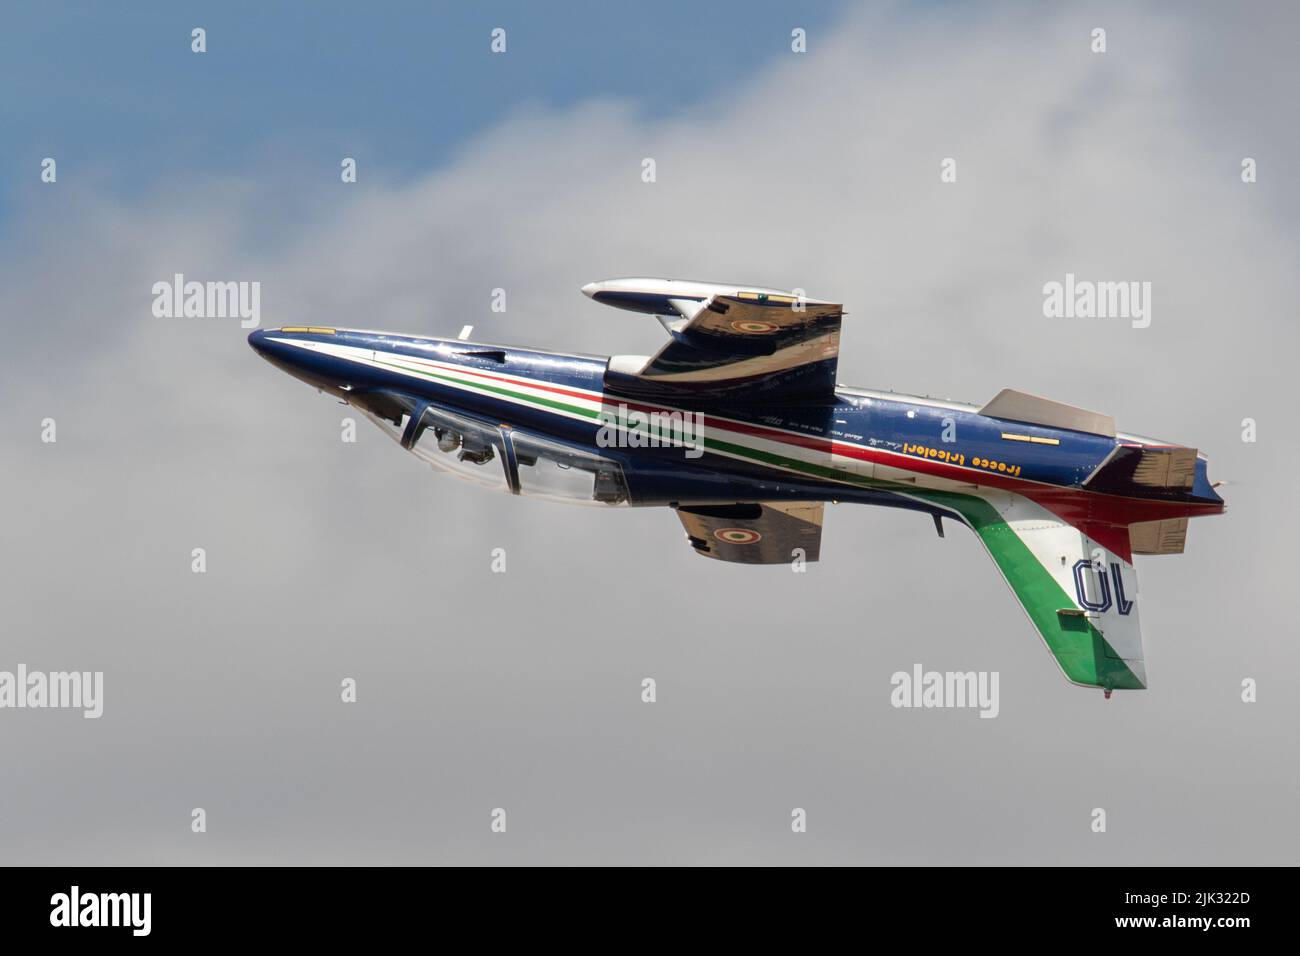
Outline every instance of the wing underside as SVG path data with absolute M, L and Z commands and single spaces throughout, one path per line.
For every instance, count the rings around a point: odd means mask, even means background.
M 797 559 L 812 562 L 818 560 L 824 507 L 823 502 L 765 502 L 699 506 L 680 506 L 677 511 L 690 544 L 698 554 L 724 561 L 747 564 L 787 564 Z

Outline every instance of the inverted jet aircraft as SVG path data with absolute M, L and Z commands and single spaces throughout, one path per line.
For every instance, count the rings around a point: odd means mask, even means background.
M 842 305 L 770 289 L 664 279 L 621 279 L 588 284 L 582 291 L 596 302 L 658 317 L 670 338 L 655 355 L 599 357 L 381 332 L 313 327 L 253 331 L 248 340 L 261 355 L 290 374 L 360 410 L 407 450 L 436 468 L 512 493 L 601 506 L 662 506 L 674 509 L 696 553 L 730 563 L 771 564 L 818 560 L 825 502 L 853 502 L 897 507 L 927 513 L 942 537 L 945 518 L 974 530 L 1069 682 L 1105 690 L 1146 688 L 1134 555 L 1182 554 L 1190 517 L 1222 513 L 1225 505 L 1208 479 L 1206 460 L 1194 448 L 1118 433 L 1110 416 L 1007 388 L 982 407 L 836 385 Z

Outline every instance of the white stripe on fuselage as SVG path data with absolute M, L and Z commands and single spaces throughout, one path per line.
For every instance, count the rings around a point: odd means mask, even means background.
M 970 481 L 936 477 L 914 471 L 906 466 L 919 460 L 903 453 L 863 443 L 805 433 L 767 424 L 728 418 L 705 411 L 705 431 L 710 421 L 723 427 L 727 441 L 757 451 L 847 473 L 844 482 L 854 484 L 849 475 L 910 484 L 915 487 L 971 494 L 976 489 L 1000 490 L 979 483 L 988 473 L 971 467 L 945 463 L 947 467 L 958 468 L 971 477 Z M 337 343 L 275 337 L 273 341 L 332 356 L 372 368 L 404 374 L 427 383 L 430 375 L 412 367 L 424 362 L 439 374 L 453 380 L 439 379 L 437 383 L 464 392 L 483 395 L 562 417 L 597 425 L 591 416 L 555 408 L 549 403 L 562 400 L 598 413 L 603 408 L 629 402 L 624 397 L 571 385 L 561 385 L 503 371 L 483 372 L 525 391 L 523 396 L 502 395 L 491 391 L 480 377 L 458 365 L 426 358 Z M 728 424 L 745 429 L 758 428 L 783 435 L 849 446 L 892 457 L 898 465 L 872 462 L 830 451 L 830 454 L 795 443 L 725 428 Z M 965 408 L 951 403 L 903 401 L 865 390 L 851 390 L 848 394 L 906 405 L 911 404 Z M 709 453 L 753 463 L 751 456 L 710 447 Z M 697 410 L 655 403 L 653 408 L 690 415 Z M 758 462 L 763 466 L 807 477 L 801 470 L 767 462 Z M 546 387 L 583 394 L 557 396 Z M 1046 487 L 1058 487 L 1050 483 L 1023 478 L 1018 479 Z M 447 345 L 449 354 L 457 354 L 461 349 Z M 457 342 L 457 346 L 483 347 Z

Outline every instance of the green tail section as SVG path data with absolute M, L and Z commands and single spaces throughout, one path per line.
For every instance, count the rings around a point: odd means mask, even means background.
M 1077 609 L 1076 603 L 991 504 L 979 497 L 933 491 L 907 490 L 908 494 L 958 512 L 978 535 L 1054 656 L 1067 679 L 1077 684 L 1105 689 L 1145 689 L 1145 683 L 1106 640 L 1102 633 L 1084 616 L 1058 614 L 1059 609 Z

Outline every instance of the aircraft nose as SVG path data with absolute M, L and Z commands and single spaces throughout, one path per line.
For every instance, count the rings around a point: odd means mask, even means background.
M 594 298 L 597 293 L 603 289 L 603 283 L 599 282 L 590 282 L 581 288 L 582 293 L 591 298 Z
M 259 356 L 275 365 L 292 374 L 296 366 L 301 364 L 301 355 L 295 354 L 296 350 L 273 337 L 274 330 L 255 329 L 247 337 L 248 343 Z

